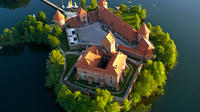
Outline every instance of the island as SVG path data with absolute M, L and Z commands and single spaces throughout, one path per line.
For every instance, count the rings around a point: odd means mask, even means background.
M 109 8 L 106 0 L 92 0 L 91 6 L 85 6 L 86 0 L 81 0 L 81 8 L 73 7 L 68 8 L 71 11 L 66 11 L 49 1 L 44 0 L 44 2 L 57 9 L 51 23 L 48 23 L 44 12 L 40 11 L 35 15 L 28 15 L 23 22 L 20 22 L 10 29 L 6 28 L 0 36 L 0 46 L 15 46 L 22 43 L 33 43 L 50 45 L 51 49 L 46 65 L 48 74 L 46 78 L 45 86 L 54 94 L 58 103 L 65 111 L 80 112 L 93 112 L 97 111 L 102 112 L 121 112 L 132 111 L 136 112 L 145 111 L 150 111 L 151 105 L 144 102 L 152 102 L 151 97 L 165 94 L 164 93 L 164 89 L 167 79 L 167 74 L 175 67 L 178 53 L 177 52 L 175 42 L 170 38 L 169 33 L 165 33 L 159 25 L 154 27 L 149 23 L 145 23 L 146 9 L 142 9 L 141 5 L 128 7 L 122 3 L 119 8 Z

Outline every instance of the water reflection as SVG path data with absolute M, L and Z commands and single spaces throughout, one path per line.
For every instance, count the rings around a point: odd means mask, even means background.
M 27 6 L 29 4 L 30 0 L 0 0 L 0 8 L 7 8 L 11 10 L 15 10 L 14 9 Z
M 32 52 L 30 53 L 37 54 L 44 53 L 48 53 L 50 50 L 49 46 L 48 46 L 44 44 L 31 43 L 27 43 L 25 44 L 18 44 L 14 46 L 6 46 L 1 50 L 0 51 L 0 56 L 8 57 L 17 56 L 21 55 L 24 51 L 24 48 L 25 46 L 29 48 L 28 49 Z

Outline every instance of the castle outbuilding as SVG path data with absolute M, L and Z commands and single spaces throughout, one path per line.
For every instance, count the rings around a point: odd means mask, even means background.
M 103 46 L 93 46 L 89 47 L 86 51 L 79 59 L 77 64 L 76 65 L 77 70 L 76 79 L 79 80 L 84 80 L 88 81 L 89 84 L 95 83 L 99 83 L 101 88 L 102 87 L 108 86 L 116 88 L 116 90 L 119 90 L 119 82 L 122 81 L 123 81 L 124 71 L 126 66 L 126 62 L 127 56 L 121 52 L 117 52 L 115 49 L 115 38 L 111 32 L 109 32 L 104 38 L 102 41 Z
M 57 10 L 54 16 L 54 20 L 55 24 L 60 25 L 58 26 L 63 26 L 65 23 L 65 18 L 63 14 L 59 11 Z
M 153 51 L 155 48 L 154 46 L 149 39 L 150 30 L 148 28 L 145 23 L 141 25 L 139 29 L 137 30 L 130 25 L 126 22 L 124 21 L 118 16 L 113 13 L 107 9 L 107 5 L 108 5 L 106 0 L 99 0 L 98 3 L 98 9 L 93 11 L 86 12 L 84 9 L 80 8 L 77 11 L 77 16 L 75 17 L 69 18 L 66 22 L 69 27 L 76 28 L 83 26 L 88 23 L 93 23 L 99 21 L 103 24 L 110 30 L 118 37 L 122 38 L 127 41 L 130 45 L 136 45 L 136 47 L 119 45 L 118 48 L 121 51 L 126 54 L 138 59 L 144 59 L 146 60 L 155 58 L 154 54 L 153 56 Z M 105 44 L 102 45 L 106 48 L 107 51 L 114 52 L 116 49 L 112 46 L 113 48 L 109 48 L 107 47 L 111 45 Z M 109 43 L 106 41 L 108 40 L 103 40 L 104 42 L 102 43 Z M 112 39 L 111 37 L 108 41 L 111 41 Z M 113 34 L 108 34 L 111 35 Z
M 80 18 L 81 22 L 87 23 L 87 12 L 82 8 L 78 8 L 76 12 L 78 17 Z

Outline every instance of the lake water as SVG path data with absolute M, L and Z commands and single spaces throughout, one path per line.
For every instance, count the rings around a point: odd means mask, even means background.
M 200 0 L 107 0 L 111 6 L 116 6 L 120 4 L 118 3 L 123 3 L 127 5 L 141 4 L 145 8 L 147 9 L 147 20 L 145 21 L 150 21 L 154 25 L 161 25 L 164 31 L 170 33 L 171 37 L 175 42 L 177 46 L 179 53 L 178 64 L 176 68 L 169 74 L 166 89 L 165 95 L 160 97 L 155 100 L 152 106 L 152 112 L 195 112 L 199 111 L 200 91 L 200 74 L 199 70 L 200 44 L 199 45 L 200 39 L 199 38 L 200 32 Z M 26 47 L 25 48 L 21 47 L 18 51 L 14 50 L 9 52 L 7 56 L 0 55 L 0 78 L 1 90 L 0 94 L 1 104 L 0 102 L 1 111 L 4 112 L 19 111 L 24 112 L 28 111 L 33 112 L 59 112 L 60 110 L 56 103 L 54 99 L 49 93 L 44 86 L 45 76 L 46 76 L 45 67 L 45 63 L 48 56 L 48 52 L 44 52 L 38 53 L 33 52 Z M 22 21 L 26 15 L 31 14 L 35 14 L 40 10 L 44 11 L 47 15 L 47 17 L 50 22 L 56 10 L 47 5 L 39 0 L 30 0 L 30 2 L 24 6 L 11 10 L 7 8 L 0 8 L 0 32 L 7 27 L 9 28 L 16 24 L 18 21 Z M 57 4 L 61 5 L 61 0 L 50 0 Z M 155 7 L 152 7 L 154 3 Z M 66 1 L 64 0 L 64 4 Z

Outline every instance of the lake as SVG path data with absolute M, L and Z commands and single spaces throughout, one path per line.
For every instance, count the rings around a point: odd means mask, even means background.
M 200 42 L 200 21 L 200 0 L 107 0 L 110 6 L 114 7 L 122 3 L 129 5 L 140 4 L 147 9 L 147 21 L 151 22 L 154 26 L 160 24 L 164 31 L 170 33 L 171 37 L 175 42 L 179 53 L 178 64 L 174 70 L 169 74 L 166 89 L 165 95 L 154 100 L 152 107 L 152 112 L 194 112 L 199 111 L 200 91 L 200 73 L 199 69 L 200 45 L 198 42 Z M 45 63 L 49 53 L 45 50 L 40 52 L 34 52 L 34 48 L 22 47 L 22 46 L 17 50 L 8 48 L 8 54 L 4 56 L 0 54 L 0 77 L 1 91 L 0 95 L 1 101 L 1 111 L 4 112 L 18 111 L 23 112 L 29 111 L 30 112 L 59 112 L 61 111 L 57 105 L 55 99 L 50 95 L 48 90 L 44 87 L 44 83 L 46 74 L 45 69 Z M 13 8 L 0 8 L 0 32 L 7 27 L 9 28 L 15 25 L 18 21 L 22 21 L 27 14 L 35 14 L 42 9 L 47 15 L 48 21 L 51 21 L 56 10 L 47 5 L 39 0 L 28 0 L 29 2 Z M 49 0 L 61 6 L 61 0 Z M 35 47 L 39 47 L 36 44 Z M 44 46 L 40 47 L 44 49 Z

